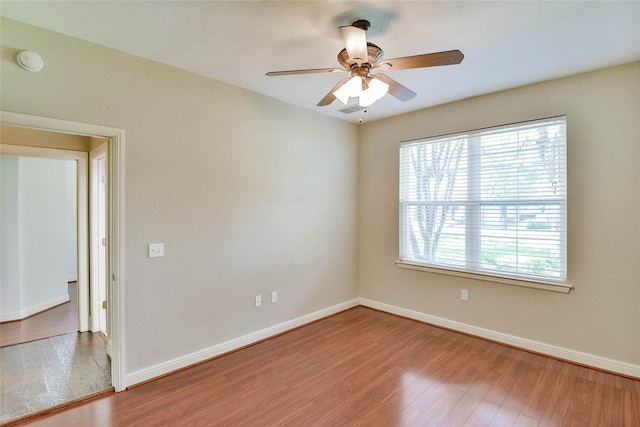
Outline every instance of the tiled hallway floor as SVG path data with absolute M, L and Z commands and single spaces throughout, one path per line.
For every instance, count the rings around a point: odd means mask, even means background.
M 103 335 L 99 333 L 79 333 L 75 332 L 30 342 L 0 348 L 0 388 L 1 392 L 0 421 L 3 424 L 40 411 L 58 406 L 111 388 L 110 362 L 106 354 L 106 343 Z

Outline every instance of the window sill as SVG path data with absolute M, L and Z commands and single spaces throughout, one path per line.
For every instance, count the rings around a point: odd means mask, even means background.
M 398 259 L 395 263 L 400 268 L 429 272 L 432 273 L 448 275 L 485 281 L 522 287 L 568 294 L 573 287 L 571 285 L 560 283 L 536 281 L 520 280 L 467 272 L 433 267 L 405 262 Z

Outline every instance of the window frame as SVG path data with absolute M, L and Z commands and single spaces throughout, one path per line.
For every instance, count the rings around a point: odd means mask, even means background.
M 464 277 L 506 284 L 567 293 L 574 287 L 567 281 L 568 271 L 567 246 L 568 245 L 567 230 L 568 207 L 567 180 L 567 121 L 565 115 L 557 116 L 502 125 L 437 136 L 404 141 L 400 142 L 399 175 L 399 256 L 395 264 L 401 268 Z M 425 261 L 421 262 L 410 257 L 403 258 L 403 240 L 406 236 L 404 210 L 407 206 L 411 207 L 423 203 L 429 205 L 430 201 L 408 202 L 403 199 L 404 186 L 409 184 L 403 183 L 403 147 L 422 143 L 426 145 L 459 139 L 465 139 L 465 149 L 471 151 L 479 147 L 480 136 L 502 131 L 509 132 L 532 126 L 540 126 L 546 123 L 551 124 L 559 121 L 564 128 L 564 141 L 562 146 L 561 167 L 564 198 L 536 198 L 522 199 L 518 197 L 496 201 L 483 200 L 479 195 L 480 187 L 466 183 L 467 193 L 464 200 L 441 200 L 432 202 L 432 206 L 455 205 L 465 205 L 464 252 L 464 266 L 460 267 L 452 264 Z M 483 228 L 480 224 L 483 206 L 510 206 L 518 208 L 528 205 L 545 206 L 558 205 L 559 212 L 563 215 L 557 223 L 563 225 L 558 232 L 558 238 L 560 254 L 557 259 L 561 262 L 561 278 L 556 279 L 548 276 L 489 270 L 481 268 L 482 258 L 482 251 L 480 251 Z M 466 164 L 465 174 L 480 174 L 482 169 Z M 477 152 L 473 154 L 466 153 L 466 160 L 472 162 L 481 158 Z M 475 195 L 469 195 L 468 190 L 473 187 L 478 191 Z M 473 138 L 478 138 L 475 144 L 467 144 Z M 518 242 L 519 237 L 517 235 L 508 237 Z M 469 218 L 475 218 L 476 224 L 470 224 Z M 476 184 L 479 180 L 477 175 L 472 182 Z M 469 206 L 474 208 L 469 212 Z

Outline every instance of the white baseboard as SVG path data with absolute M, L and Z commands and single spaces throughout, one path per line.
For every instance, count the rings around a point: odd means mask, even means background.
M 290 320 L 228 341 L 170 360 L 159 364 L 127 374 L 125 381 L 127 387 L 156 378 L 221 355 L 282 333 L 301 326 L 359 305 L 359 301 L 357 298 Z
M 408 318 L 487 339 L 571 362 L 636 378 L 640 378 L 640 365 L 632 364 L 582 352 L 523 338 L 447 319 L 363 298 L 359 298 L 360 305 Z
M 52 299 L 36 305 L 22 309 L 22 310 L 14 312 L 0 314 L 0 322 L 4 322 L 21 320 L 39 313 L 43 311 L 47 310 L 56 306 L 70 301 L 69 295 L 67 294 L 65 295 L 59 296 Z

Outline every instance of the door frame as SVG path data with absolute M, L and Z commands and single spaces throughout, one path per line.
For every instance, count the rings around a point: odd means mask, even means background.
M 107 155 L 107 215 L 108 219 L 107 230 L 107 240 L 109 244 L 109 253 L 107 266 L 108 290 L 110 297 L 110 303 L 107 308 L 111 334 L 111 358 L 112 384 L 116 392 L 126 390 L 125 339 L 125 178 L 125 130 L 116 128 L 17 113 L 0 111 L 0 124 L 46 131 L 104 138 L 108 140 Z M 85 274 L 88 274 L 88 258 L 82 263 L 79 259 L 78 267 L 80 276 L 81 264 L 85 265 Z M 88 224 L 84 224 L 85 230 Z M 85 257 L 89 251 L 85 251 Z

